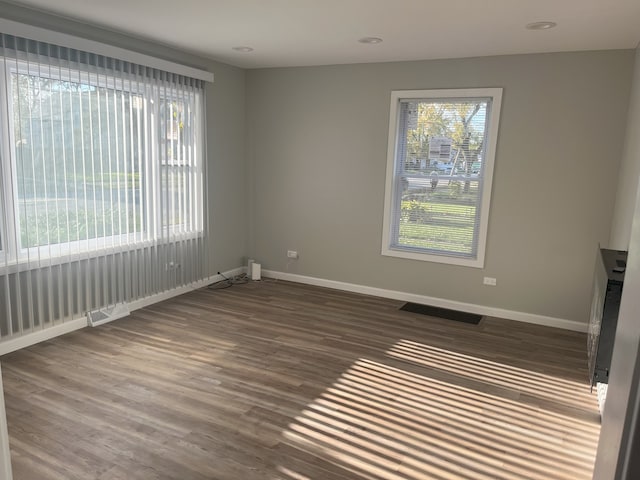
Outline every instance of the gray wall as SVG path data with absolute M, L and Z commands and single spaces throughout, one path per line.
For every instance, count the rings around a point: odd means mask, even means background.
M 249 252 L 264 268 L 578 321 L 587 321 L 596 244 L 608 242 L 625 127 L 633 60 L 633 51 L 609 51 L 492 57 L 435 61 L 252 70 L 247 72 L 248 149 L 252 224 Z M 396 89 L 453 88 L 463 87 L 504 87 L 504 94 L 496 161 L 485 269 L 477 269 L 386 257 L 380 255 L 390 91 Z M 287 264 L 286 249 L 298 249 L 300 260 Z M 497 277 L 497 287 L 482 286 L 484 275 Z
M 212 272 L 229 270 L 242 265 L 247 252 L 247 233 L 248 201 L 245 192 L 247 169 L 245 149 L 245 71 L 228 65 L 212 63 L 210 69 L 215 74 L 215 81 L 207 87 L 207 105 L 209 173 L 208 203 L 210 208 L 210 229 L 212 241 L 212 254 L 210 255 Z
M 240 69 L 140 39 L 18 6 L 0 1 L 0 17 L 101 42 L 210 71 L 214 73 L 215 81 L 206 87 L 207 105 L 207 129 L 209 183 L 208 188 L 208 200 L 210 208 L 211 238 L 210 272 L 223 271 L 241 266 L 247 250 L 247 232 L 248 202 L 242 192 L 246 184 L 245 125 L 245 71 Z
M 619 180 L 614 213 L 609 244 L 610 248 L 624 250 L 628 249 L 640 172 L 640 48 L 637 48 L 635 56 L 634 80 L 629 106 L 623 157 L 619 173 Z

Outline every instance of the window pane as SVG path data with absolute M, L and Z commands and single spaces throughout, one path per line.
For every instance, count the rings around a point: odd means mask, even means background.
M 402 104 L 402 120 L 403 140 L 400 144 L 399 173 L 402 177 L 398 201 L 400 217 L 393 246 L 427 250 L 439 254 L 467 257 L 474 257 L 476 253 L 476 234 L 479 212 L 479 179 L 481 171 L 488 104 L 488 100 L 463 99 L 453 100 L 433 100 L 407 101 Z
M 168 227 L 180 227 L 185 230 L 191 230 L 196 226 L 191 224 L 192 210 L 195 206 L 194 199 L 194 179 L 193 175 L 195 159 L 194 153 L 195 139 L 193 98 L 186 96 L 181 98 L 177 96 L 173 98 L 163 98 L 160 107 L 159 123 L 161 144 L 163 151 L 161 159 L 162 170 L 161 189 L 163 208 L 163 224 Z
M 402 185 L 402 200 L 398 236 L 396 246 L 412 247 L 437 251 L 436 253 L 453 253 L 462 256 L 475 256 L 475 230 L 477 223 L 477 207 L 479 195 L 479 185 L 477 181 L 437 180 L 426 182 L 421 178 L 403 178 Z
M 143 231 L 145 223 L 143 218 L 144 180 L 145 173 L 140 156 L 144 149 L 144 138 L 140 135 L 142 99 L 140 95 L 110 86 L 99 86 L 92 82 L 71 81 L 56 75 L 43 76 L 13 71 L 12 77 L 12 101 L 17 190 L 17 207 L 20 247 L 25 248 L 101 238 Z
M 163 224 L 167 226 L 186 226 L 189 222 L 189 202 L 192 197 L 191 187 L 189 180 L 191 168 L 186 166 L 175 166 L 165 165 L 162 169 L 162 191 L 164 206 L 163 210 L 164 214 L 164 219 Z
M 405 141 L 406 148 L 402 164 L 403 171 L 408 173 L 429 174 L 434 171 L 446 174 L 462 174 L 471 175 L 480 173 L 485 135 L 488 100 L 462 100 L 460 101 L 417 101 L 404 103 L 405 115 Z

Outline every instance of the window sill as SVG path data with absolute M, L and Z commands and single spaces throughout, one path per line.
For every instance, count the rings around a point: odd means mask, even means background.
M 466 258 L 444 255 L 439 255 L 407 249 L 395 248 L 388 247 L 390 248 L 383 247 L 381 254 L 384 256 L 388 256 L 407 259 L 437 263 L 477 268 L 484 268 L 484 258 Z
M 0 254 L 0 275 L 12 274 L 41 268 L 45 268 L 79 261 L 100 258 L 122 253 L 131 253 L 153 247 L 164 246 L 179 242 L 204 238 L 204 232 L 200 231 L 187 234 L 173 235 L 168 239 L 164 238 L 140 241 L 120 245 L 116 244 L 105 245 L 92 249 L 81 250 L 61 247 L 51 248 L 57 250 L 54 254 L 45 255 L 37 251 L 48 253 L 50 247 L 42 247 L 31 249 L 34 253 L 21 255 L 16 259 L 8 259 Z

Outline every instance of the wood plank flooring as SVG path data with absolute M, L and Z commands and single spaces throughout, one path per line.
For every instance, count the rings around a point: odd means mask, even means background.
M 586 383 L 586 335 L 492 318 L 470 325 L 398 311 L 401 302 L 267 279 L 222 290 L 200 290 L 138 311 L 128 317 L 97 328 L 81 330 L 2 357 L 9 430 L 15 480 L 211 480 L 281 479 L 286 480 L 436 479 L 590 479 L 600 429 L 596 398 Z

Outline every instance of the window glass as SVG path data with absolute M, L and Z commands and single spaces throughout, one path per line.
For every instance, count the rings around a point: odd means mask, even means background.
M 199 184 L 203 172 L 197 162 L 199 134 L 202 123 L 197 106 L 198 94 L 182 92 L 178 86 L 166 89 L 167 95 L 152 83 L 124 78 L 120 79 L 70 70 L 16 62 L 9 70 L 9 113 L 12 174 L 13 189 L 2 189 L 14 192 L 11 226 L 16 229 L 17 251 L 39 247 L 92 248 L 86 242 L 127 243 L 160 237 L 164 229 L 177 227 L 185 233 L 201 231 L 202 221 L 195 215 L 202 212 Z M 85 247 L 79 247 L 77 242 L 85 242 Z
M 123 90 L 15 72 L 11 76 L 13 96 L 12 100 L 17 196 L 17 208 L 21 248 L 26 248 L 113 236 L 144 229 L 141 204 L 145 173 L 139 157 L 144 149 L 140 135 L 140 118 L 137 111 L 142 102 L 140 96 Z

